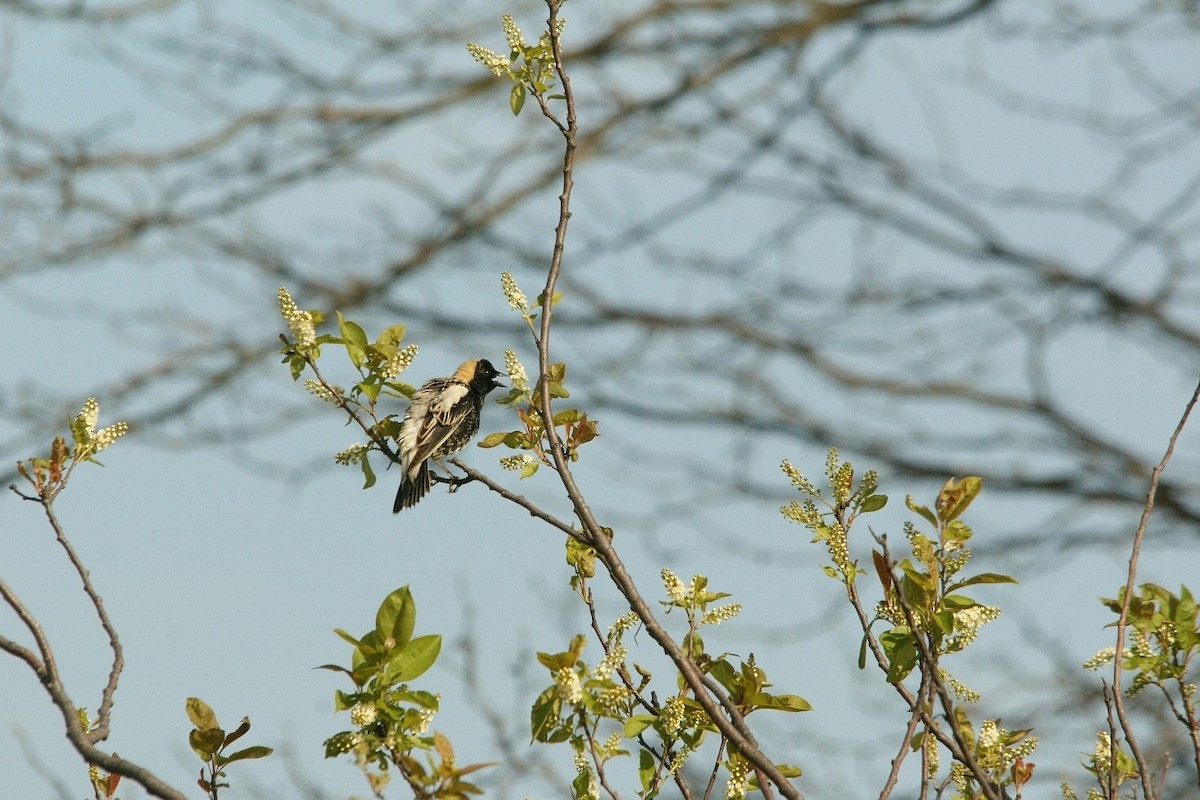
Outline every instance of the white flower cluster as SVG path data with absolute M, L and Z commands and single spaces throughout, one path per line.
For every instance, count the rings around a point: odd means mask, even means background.
M 359 727 L 364 727 L 370 725 L 375 722 L 378 716 L 378 709 L 372 704 L 360 702 L 351 708 L 350 713 L 351 723 Z
M 88 438 L 84 450 L 88 456 L 94 455 L 104 450 L 129 431 L 129 426 L 125 421 L 117 422 L 98 431 L 94 430 L 99 418 L 99 408 L 98 401 L 93 397 L 89 397 L 80 412 L 76 417 L 76 421 L 82 424 Z
M 729 774 L 725 794 L 726 800 L 740 800 L 745 797 L 749 786 L 749 770 L 741 760 L 731 763 L 728 770 Z
M 307 347 L 315 344 L 316 338 L 314 323 L 310 312 L 301 310 L 297 305 L 286 288 L 280 287 L 278 291 L 278 301 L 280 310 L 283 317 L 294 337 L 298 346 Z
M 524 312 L 528 309 L 528 302 L 526 297 L 516 284 L 511 274 L 507 272 L 502 272 L 501 279 L 501 284 L 503 292 L 511 308 Z
M 360 443 L 356 443 L 335 454 L 334 457 L 335 462 L 342 465 L 351 465 L 360 464 L 367 455 L 367 447 Z
M 609 635 L 612 636 L 621 634 L 639 625 L 641 620 L 635 611 L 630 611 L 617 618 L 609 628 Z
M 393 378 L 401 373 L 410 366 L 417 354 L 418 348 L 416 344 L 411 344 L 402 348 L 383 365 L 382 372 L 384 378 L 388 379 Z
M 663 568 L 660 572 L 660 576 L 667 594 L 671 601 L 679 603 L 683 603 L 687 598 L 689 594 L 688 588 L 684 586 L 678 576 L 669 569 Z
M 521 454 L 501 458 L 499 463 L 504 470 L 518 471 L 524 469 L 528 464 L 533 463 L 536 459 L 532 456 L 528 454 Z
M 505 350 L 505 356 L 506 372 L 514 388 L 524 392 L 528 390 L 528 377 L 525 369 L 512 350 Z
M 578 675 L 571 668 L 564 668 L 557 671 L 554 675 L 554 679 L 563 698 L 572 705 L 578 705 L 582 700 L 582 686 Z
M 608 679 L 619 666 L 623 664 L 627 656 L 627 650 L 623 645 L 617 644 L 612 646 L 609 651 L 600 662 L 595 665 L 591 672 L 593 678 L 600 680 Z
M 470 42 L 466 46 L 468 53 L 477 61 L 498 77 L 504 75 L 508 70 L 509 60 L 508 58 L 474 42 Z
M 312 379 L 305 379 L 304 384 L 306 391 L 325 402 L 333 405 L 337 405 L 339 401 L 340 387 L 329 387 L 319 381 Z
M 732 603 L 716 607 L 705 612 L 701 619 L 701 624 L 711 624 L 716 625 L 733 617 L 740 613 L 741 607 L 741 603 Z
M 510 50 L 518 50 L 523 49 L 526 45 L 522 34 L 515 22 L 514 18 L 509 14 L 502 15 L 502 24 L 507 44 Z

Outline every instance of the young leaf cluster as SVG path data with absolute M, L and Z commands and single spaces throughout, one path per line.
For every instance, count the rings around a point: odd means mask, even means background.
M 294 381 L 307 371 L 315 376 L 305 382 L 306 389 L 323 401 L 342 408 L 367 435 L 367 443 L 353 445 L 334 456 L 337 463 L 358 465 L 364 474 L 364 489 L 375 485 L 376 477 L 369 460 L 370 452 L 380 452 L 391 460 L 395 460 L 390 443 L 399 433 L 400 423 L 392 413 L 381 414 L 378 404 L 380 398 L 402 400 L 411 397 L 415 387 L 397 379 L 409 366 L 417 354 L 417 345 L 401 346 L 405 333 L 405 325 L 397 324 L 386 327 L 372 340 L 360 325 L 336 311 L 338 335 L 316 333 L 316 329 L 324 320 L 323 312 L 299 310 L 287 290 L 279 289 L 281 312 L 293 336 L 281 334 L 283 363 L 288 364 Z M 334 345 L 343 348 L 350 364 L 357 373 L 357 379 L 348 389 L 326 380 L 317 367 L 322 345 Z
M 555 82 L 556 68 L 549 30 L 543 32 L 534 45 L 528 45 L 511 15 L 504 14 L 502 21 L 509 52 L 507 57 L 473 42 L 465 47 L 474 59 L 499 77 L 508 77 L 512 82 L 509 99 L 510 109 L 514 116 L 519 115 L 529 93 L 542 100 Z M 551 95 L 557 99 L 562 99 L 562 95 Z M 561 23 L 557 32 L 561 34 Z
M 18 461 L 17 466 L 18 473 L 32 488 L 37 498 L 48 504 L 64 489 L 72 470 L 80 463 L 89 462 L 104 466 L 94 457 L 130 430 L 125 422 L 117 422 L 98 430 L 99 404 L 95 398 L 88 398 L 80 412 L 69 420 L 69 428 L 74 447 L 69 447 L 62 436 L 55 437 L 46 456 L 30 458 L 28 462 Z
M 489 448 L 501 445 L 520 452 L 502 460 L 502 466 L 518 471 L 522 479 L 532 476 L 542 466 L 555 467 L 549 453 L 550 442 L 540 404 L 540 387 L 529 384 L 525 368 L 511 349 L 506 354 L 506 369 L 511 384 L 509 393 L 496 401 L 512 409 L 520 426 L 514 430 L 491 433 L 478 442 L 480 447 Z M 551 422 L 563 447 L 564 455 L 571 461 L 578 461 L 580 447 L 598 437 L 597 423 L 577 408 L 566 408 L 554 412 Z M 519 313 L 536 340 L 537 332 L 534 323 L 543 301 L 542 295 L 531 305 L 510 274 L 504 271 L 501 276 L 501 287 L 511 307 Z M 543 378 L 547 383 L 550 396 L 556 399 L 570 398 L 570 394 L 565 385 L 567 365 L 562 362 L 548 364 Z M 550 300 L 552 306 L 561 299 L 562 294 L 556 291 Z
M 502 445 L 521 453 L 503 461 L 504 465 L 519 470 L 521 479 L 534 475 L 540 466 L 555 467 L 548 453 L 549 443 L 545 425 L 534 388 L 527 385 L 521 386 L 514 380 L 508 395 L 497 400 L 501 404 L 512 407 L 520 428 L 488 434 L 479 443 L 479 447 L 490 448 Z M 552 418 L 552 426 L 558 430 L 565 454 L 571 461 L 578 461 L 580 447 L 598 436 L 597 423 L 576 408 L 567 408 L 555 412 Z M 571 396 L 564 385 L 566 374 L 566 363 L 550 364 L 546 376 L 551 397 L 563 399 Z
M 321 668 L 346 674 L 354 685 L 353 691 L 335 691 L 335 709 L 349 712 L 353 728 L 336 734 L 324 742 L 327 759 L 350 752 L 376 795 L 381 796 L 394 766 L 417 797 L 457 800 L 479 793 L 478 788 L 463 778 L 486 765 L 456 766 L 450 742 L 437 733 L 429 734 L 429 726 L 440 704 L 437 694 L 411 688 L 408 684 L 426 672 L 434 663 L 440 652 L 440 635 L 413 636 L 417 609 L 407 585 L 390 593 L 378 608 L 374 628 L 358 639 L 339 629 L 334 632 L 353 647 L 350 668 L 327 664 Z
M 272 748 L 264 746 L 250 746 L 227 753 L 229 746 L 246 734 L 251 726 L 248 717 L 244 717 L 236 729 L 228 733 L 222 729 L 212 708 L 199 698 L 189 697 L 185 704 L 186 713 L 193 726 L 188 737 L 190 747 L 203 764 L 197 784 L 211 800 L 217 800 L 219 789 L 230 786 L 225 780 L 227 767 L 235 762 L 266 757 L 273 752 Z
M 1006 731 L 997 720 L 982 720 L 977 728 L 958 701 L 975 702 L 979 696 L 951 676 L 941 665 L 942 658 L 965 648 L 975 640 L 979 627 L 997 617 L 1000 609 L 980 603 L 962 590 L 978 585 L 1016 582 L 1011 577 L 994 573 L 962 574 L 971 557 L 967 544 L 973 532 L 960 518 L 983 488 L 981 478 L 948 479 L 930 508 L 906 497 L 906 506 L 931 528 L 924 532 L 913 522 L 903 525 L 910 552 L 898 561 L 893 559 L 886 536 L 874 536 L 871 558 L 882 594 L 871 610 L 861 598 L 856 578 L 863 573 L 850 553 L 849 536 L 858 516 L 883 509 L 888 498 L 877 493 L 877 476 L 870 471 L 855 485 L 853 467 L 831 448 L 824 465 L 829 488 L 828 497 L 786 460 L 781 467 L 803 498 L 780 509 L 787 518 L 812 530 L 814 542 L 824 542 L 830 561 L 823 571 L 840 580 L 863 629 L 858 666 L 864 669 L 869 652 L 909 707 L 911 717 L 908 751 L 922 753 L 922 797 L 937 781 L 939 794 L 951 786 L 958 798 L 998 798 L 1010 787 L 1021 788 L 1034 767 L 1025 761 L 1038 741 L 1026 730 Z M 949 752 L 952 762 L 946 773 L 938 770 L 939 748 Z M 887 628 L 878 634 L 873 628 L 878 622 Z M 916 686 L 907 683 L 915 673 Z
M 624 634 L 638 625 L 636 614 L 620 616 L 602 637 L 598 626 L 593 626 L 605 655 L 592 667 L 582 658 L 586 638 L 577 634 L 564 652 L 538 654 L 539 663 L 549 671 L 551 681 L 534 702 L 531 712 L 532 740 L 544 743 L 569 743 L 576 755 L 577 774 L 573 786 L 575 799 L 593 798 L 605 781 L 605 769 L 612 758 L 630 755 L 631 744 L 637 749 L 640 798 L 656 798 L 669 781 L 683 781 L 681 770 L 711 735 L 720 736 L 718 729 L 680 674 L 676 673 L 669 689 L 653 689 L 653 674 L 641 664 L 630 662 Z M 698 632 L 699 626 L 720 624 L 738 614 L 738 603 L 713 605 L 730 595 L 709 590 L 706 577 L 696 575 L 686 587 L 671 571 L 662 572 L 667 598 L 660 603 L 669 610 L 683 610 L 688 625 L 682 639 L 685 654 L 704 675 L 719 684 L 742 717 L 756 710 L 803 711 L 811 709 L 807 701 L 795 695 L 770 693 L 766 675 L 751 656 L 744 660 L 727 653 L 709 655 Z M 719 771 L 725 770 L 731 786 L 741 786 L 743 792 L 754 785 L 751 766 L 722 736 L 710 768 L 712 776 L 702 796 L 711 797 Z M 587 583 L 590 563 L 585 548 L 568 538 L 568 560 L 576 569 L 571 584 L 595 616 Z M 784 776 L 799 776 L 799 768 L 777 764 Z
M 1194 701 L 1197 657 L 1200 652 L 1200 630 L 1197 623 L 1197 604 L 1186 586 L 1182 586 L 1178 595 L 1156 584 L 1144 582 L 1130 600 L 1127 623 L 1131 631 L 1132 644 L 1123 655 L 1122 666 L 1134 674 L 1127 694 L 1134 695 L 1149 685 L 1159 688 L 1171 703 L 1172 710 L 1180 720 L 1194 729 L 1197 720 Z M 1123 588 L 1116 598 L 1102 598 L 1103 604 L 1115 613 L 1120 613 L 1124 598 Z

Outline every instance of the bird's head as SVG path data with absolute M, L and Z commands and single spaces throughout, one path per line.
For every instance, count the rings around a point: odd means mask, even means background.
M 472 359 L 461 363 L 454 373 L 455 378 L 464 382 L 483 395 L 504 385 L 494 379 L 502 374 L 486 359 Z

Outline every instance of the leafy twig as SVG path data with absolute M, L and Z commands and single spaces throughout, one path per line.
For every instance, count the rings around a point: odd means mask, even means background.
M 1184 428 L 1192 411 L 1200 397 L 1200 381 L 1190 398 L 1170 438 L 1163 456 L 1157 465 L 1153 468 L 1141 517 L 1133 537 L 1125 587 L 1116 627 L 1115 656 L 1113 660 L 1113 704 L 1121 727 L 1132 754 L 1138 765 L 1139 776 L 1146 800 L 1156 797 L 1150 774 L 1149 766 L 1139 745 L 1127 715 L 1122 697 L 1121 684 L 1122 660 L 1128 616 L 1133 596 L 1138 560 L 1142 543 L 1154 504 L 1160 477 L 1172 456 L 1176 443 Z M 1116 748 L 1116 739 L 1114 735 L 1112 747 Z

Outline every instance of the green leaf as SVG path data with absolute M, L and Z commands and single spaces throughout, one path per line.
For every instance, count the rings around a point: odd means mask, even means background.
M 936 591 L 931 577 L 905 566 L 903 562 L 901 563 L 903 569 L 900 586 L 901 594 L 907 603 L 915 609 L 924 609 L 930 605 L 929 599 Z
M 887 680 L 894 684 L 903 680 L 917 664 L 917 653 L 911 632 L 905 627 L 899 626 L 882 634 L 879 638 L 880 643 L 889 662 Z
M 939 518 L 946 522 L 951 522 L 959 517 L 981 491 L 983 479 L 977 476 L 966 476 L 960 480 L 948 479 L 939 493 L 935 506 Z
M 552 306 L 558 303 L 563 298 L 563 293 L 559 291 L 555 291 L 551 297 L 551 304 Z M 538 295 L 535 301 L 535 305 L 539 307 L 543 305 L 545 295 L 544 292 Z
M 197 730 L 206 731 L 218 728 L 218 721 L 211 707 L 199 698 L 190 697 L 185 700 L 185 709 L 188 717 Z
M 648 751 L 642 748 L 639 752 L 639 762 L 638 773 L 644 800 L 651 800 L 657 793 L 647 794 L 656 771 L 654 756 Z
M 1016 584 L 1019 582 L 1010 576 L 998 573 L 982 573 L 955 583 L 947 587 L 947 591 L 950 592 L 972 585 L 987 584 Z
M 355 706 L 363 695 L 356 693 L 348 693 L 340 690 L 336 690 L 334 707 L 335 711 L 341 711 L 349 709 Z
M 791 694 L 772 695 L 761 691 L 753 697 L 753 704 L 758 708 L 791 712 L 801 712 L 813 710 L 811 704 L 803 698 L 797 695 Z
M 623 734 L 624 738 L 631 739 L 635 738 L 646 730 L 654 725 L 657 720 L 656 716 L 649 714 L 634 714 L 625 721 L 623 728 Z
M 552 672 L 556 672 L 561 669 L 570 667 L 574 662 L 569 653 L 563 653 L 551 654 L 539 651 L 536 654 L 537 661 Z
M 942 539 L 946 543 L 951 543 L 964 544 L 973 536 L 971 528 L 960 520 L 954 520 L 945 526 Z
M 337 316 L 340 334 L 349 358 L 356 368 L 361 367 L 365 360 L 368 341 L 365 332 L 358 324 L 347 320 L 339 310 Z
M 286 361 L 289 365 L 289 370 L 294 381 L 298 379 L 303 372 L 307 365 L 306 359 L 300 354 L 289 356 Z
M 375 631 L 382 645 L 390 639 L 393 647 L 402 648 L 409 642 L 415 623 L 415 604 L 411 596 L 408 586 L 403 586 L 388 595 L 377 610 Z
M 360 466 L 364 476 L 364 481 L 363 490 L 368 489 L 374 486 L 377 481 L 376 475 L 370 465 L 368 458 L 364 455 L 360 462 Z
M 333 632 L 345 641 L 357 648 L 361 645 L 360 641 L 343 630 L 336 627 Z
M 188 740 L 191 747 L 196 754 L 202 761 L 207 762 L 211 760 L 216 752 L 220 749 L 225 733 L 219 728 L 203 729 L 193 729 L 189 734 Z
M 273 753 L 273 749 L 265 746 L 251 746 L 235 752 L 224 758 L 226 763 L 230 763 L 236 761 L 262 758 L 268 756 Z
M 911 496 L 906 496 L 906 505 L 910 511 L 918 514 L 935 527 L 938 525 L 938 520 L 931 510 L 925 506 L 917 504 Z
M 564 741 L 569 737 L 569 731 L 563 729 L 559 724 L 559 714 L 561 706 L 557 685 L 552 685 L 542 692 L 535 701 L 531 709 L 531 736 L 533 741 L 552 743 Z
M 889 498 L 885 495 L 871 495 L 863 500 L 859 508 L 859 513 L 869 513 L 877 511 L 885 507 Z
M 391 651 L 384 647 L 377 631 L 372 630 L 363 636 L 359 646 L 352 653 L 352 666 L 356 673 L 359 672 L 360 667 L 367 670 L 372 670 L 380 663 L 381 659 L 389 655 Z
M 510 108 L 514 116 L 519 115 L 524 105 L 526 92 L 523 84 L 514 84 L 510 94 Z
M 553 425 L 560 426 L 565 424 L 578 422 L 584 415 L 577 409 L 572 408 L 562 410 L 555 413 L 553 417 Z
M 243 718 L 238 728 L 226 735 L 221 746 L 227 746 L 242 736 L 249 731 L 251 726 L 248 717 Z
M 353 749 L 355 743 L 358 737 L 358 733 L 353 731 L 344 731 L 334 735 L 325 741 L 325 758 L 333 758 L 349 752 Z
M 578 771 L 572 782 L 572 789 L 573 797 L 577 800 L 585 800 L 591 797 L 590 787 L 593 777 L 590 770 L 585 769 Z
M 373 379 L 369 379 L 357 383 L 355 387 L 357 391 L 367 398 L 368 401 L 375 402 L 382 390 L 382 386 Z
M 426 635 L 411 640 L 388 662 L 387 679 L 392 682 L 405 682 L 417 678 L 431 667 L 440 653 L 441 635 Z
M 536 461 L 532 461 L 523 466 L 519 473 L 519 478 L 524 479 L 530 477 L 536 473 L 540 467 L 540 463 Z
M 569 536 L 565 538 L 565 555 L 568 565 L 574 567 L 577 573 L 589 578 L 593 577 L 595 573 L 595 550 L 590 546 L 582 543 Z
M 376 347 L 385 348 L 390 347 L 394 348 L 404 339 L 406 328 L 405 324 L 394 324 L 383 329 L 377 338 L 375 343 Z
M 709 672 L 711 676 L 727 690 L 732 693 L 738 674 L 730 663 L 723 658 L 714 662 Z
M 495 447 L 504 442 L 506 437 L 510 436 L 510 432 L 495 432 L 488 435 L 478 442 L 478 447 L 485 448 L 490 448 Z M 513 433 L 520 433 L 514 431 Z
M 340 665 L 330 664 L 326 664 L 313 668 L 316 669 L 320 669 L 344 673 L 344 674 L 349 675 L 353 674 L 350 670 Z

